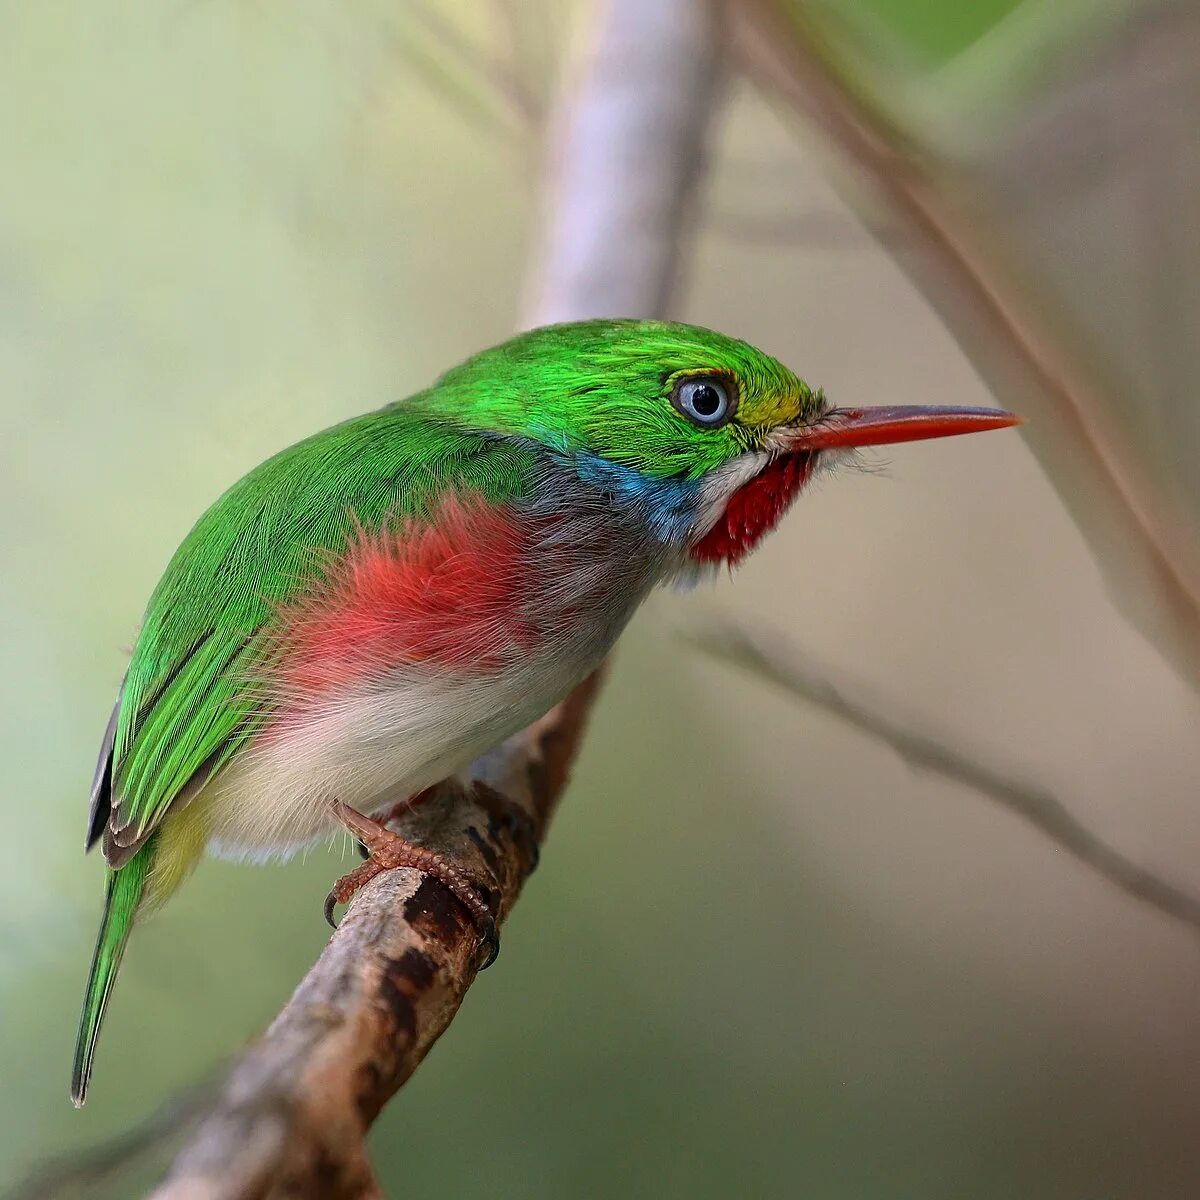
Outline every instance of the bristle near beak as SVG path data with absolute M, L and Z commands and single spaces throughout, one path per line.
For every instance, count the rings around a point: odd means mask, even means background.
M 878 445 L 937 438 L 1014 426 L 1022 423 L 1022 418 L 1004 410 L 980 408 L 925 406 L 895 406 L 831 410 L 814 423 L 787 430 L 785 436 L 789 452 Z

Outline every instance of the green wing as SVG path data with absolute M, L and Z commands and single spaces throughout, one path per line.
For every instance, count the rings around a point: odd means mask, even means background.
M 371 528 L 397 515 L 421 515 L 432 498 L 449 488 L 472 490 L 496 502 L 525 492 L 536 453 L 523 443 L 458 430 L 430 419 L 410 402 L 357 418 L 303 441 L 261 464 L 228 490 L 203 516 L 179 547 L 151 598 L 120 697 L 111 751 L 111 809 L 104 837 L 105 856 L 114 869 L 129 861 L 169 810 L 229 759 L 265 719 L 252 679 L 257 637 L 278 603 L 296 596 L 313 576 L 322 552 L 339 552 L 356 523 Z

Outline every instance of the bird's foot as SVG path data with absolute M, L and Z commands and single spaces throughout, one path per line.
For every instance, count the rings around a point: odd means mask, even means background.
M 324 911 L 327 922 L 336 929 L 333 913 L 337 905 L 347 903 L 364 885 L 384 871 L 407 867 L 415 869 L 440 881 L 468 911 L 478 925 L 487 956 L 480 969 L 485 969 L 493 963 L 499 952 L 499 939 L 494 918 L 465 873 L 441 854 L 412 844 L 377 821 L 339 803 L 335 810 L 338 818 L 367 850 L 367 858 L 361 865 L 339 879 L 326 897 Z
M 395 804 L 378 818 L 381 824 L 388 825 L 393 821 L 400 820 L 411 813 L 415 808 L 436 795 L 441 785 L 435 784 L 411 795 Z
M 421 803 L 435 795 L 440 785 L 433 785 L 398 802 L 377 818 L 380 824 L 387 826 L 394 820 L 399 820 L 406 816 Z M 360 839 L 356 838 L 356 848 L 363 860 L 368 858 L 370 851 L 366 844 Z

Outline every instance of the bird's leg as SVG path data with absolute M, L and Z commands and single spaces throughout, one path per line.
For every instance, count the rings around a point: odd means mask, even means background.
M 333 809 L 335 817 L 367 848 L 368 857 L 361 865 L 338 880 L 326 898 L 324 909 L 326 919 L 334 928 L 333 911 L 336 905 L 347 903 L 361 887 L 383 871 L 406 867 L 412 868 L 441 881 L 469 912 L 479 926 L 489 954 L 481 970 L 491 965 L 499 951 L 499 942 L 494 919 L 469 879 L 459 868 L 437 852 L 413 845 L 378 821 L 340 802 L 335 802 Z
M 399 801 L 378 818 L 382 824 L 386 825 L 405 816 L 422 803 L 435 796 L 441 784 L 434 784 Z
M 435 795 L 440 785 L 435 784 L 409 796 L 398 802 L 385 812 L 376 818 L 380 824 L 388 826 L 393 820 L 397 820 L 407 815 L 420 804 Z M 365 842 L 360 838 L 356 838 L 356 845 L 361 857 L 365 859 L 369 857 L 370 851 Z

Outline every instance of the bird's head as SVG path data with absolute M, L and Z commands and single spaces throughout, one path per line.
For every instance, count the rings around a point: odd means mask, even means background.
M 737 563 L 776 524 L 824 457 L 839 449 L 939 437 L 1018 424 L 1019 418 L 1000 410 L 931 407 L 837 408 L 776 359 L 739 340 L 695 326 L 644 320 L 606 319 L 544 327 L 526 332 L 465 362 L 438 381 L 448 407 L 474 427 L 535 440 L 571 461 L 584 479 L 609 489 L 618 502 L 640 506 L 658 536 L 678 544 L 693 561 Z

